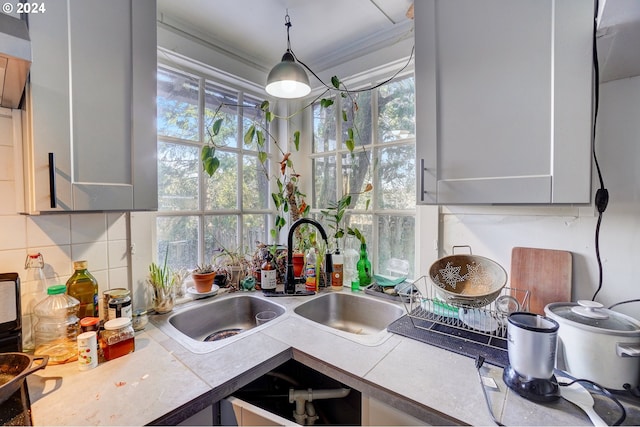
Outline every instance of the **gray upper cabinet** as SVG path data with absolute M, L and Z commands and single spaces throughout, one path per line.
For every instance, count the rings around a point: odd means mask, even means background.
M 26 211 L 32 213 L 52 211 L 157 210 L 156 113 L 156 6 L 154 0 L 53 0 L 46 3 L 46 13 L 29 15 L 29 25 L 33 62 L 31 68 L 25 117 Z
M 592 56 L 594 5 L 590 0 L 423 0 L 415 2 L 415 60 L 417 147 L 417 204 L 554 204 L 589 203 L 591 190 Z

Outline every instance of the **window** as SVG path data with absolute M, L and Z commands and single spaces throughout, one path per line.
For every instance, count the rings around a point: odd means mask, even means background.
M 168 253 L 168 263 L 175 268 L 193 268 L 195 264 L 210 263 L 215 250 L 222 246 L 233 250 L 242 248 L 253 252 L 256 241 L 266 241 L 271 213 L 269 199 L 268 183 L 258 159 L 256 147 L 243 144 L 244 131 L 258 118 L 260 101 L 246 93 L 229 89 L 204 77 L 164 67 L 158 67 L 158 172 L 157 259 L 162 262 Z M 222 146 L 217 149 L 220 165 L 213 177 L 203 173 L 200 158 L 201 147 L 208 139 L 208 131 L 216 116 L 225 119 L 216 140 Z
M 312 212 L 322 221 L 319 210 L 327 207 L 328 202 L 335 201 L 348 192 L 352 195 L 351 205 L 346 217 L 346 225 L 358 228 L 366 236 L 375 271 L 385 274 L 391 258 L 398 258 L 408 261 L 410 268 L 409 275 L 414 274 L 415 232 L 415 101 L 413 77 L 406 77 L 385 84 L 372 91 L 352 92 L 351 96 L 335 98 L 333 106 L 322 108 L 319 102 L 313 106 L 313 162 Z M 353 129 L 355 146 L 353 153 L 348 151 L 344 142 L 348 137 L 347 130 Z M 357 249 L 355 239 L 349 237 L 346 241 L 350 247 Z M 368 183 L 373 184 L 373 191 L 362 193 Z M 343 111 L 347 112 L 347 122 L 342 119 Z M 376 248 L 375 254 L 370 248 Z

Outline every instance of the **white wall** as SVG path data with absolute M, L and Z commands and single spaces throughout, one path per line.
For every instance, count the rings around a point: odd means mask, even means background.
M 600 233 L 600 250 L 604 271 L 603 287 L 596 299 L 607 306 L 628 299 L 640 298 L 640 285 L 636 280 L 635 272 L 640 260 L 640 131 L 640 76 L 601 84 L 600 114 L 597 124 L 596 151 L 610 200 L 603 217 Z M 592 208 L 515 208 L 486 207 L 479 209 L 459 207 L 452 207 L 441 215 L 440 249 L 449 254 L 453 245 L 471 245 L 475 254 L 489 257 L 509 269 L 512 246 L 521 246 L 567 250 L 573 252 L 573 299 L 591 299 L 598 285 L 598 270 L 595 253 L 595 232 L 597 217 Z M 615 308 L 620 311 L 640 319 L 640 302 Z M 598 186 L 594 176 L 594 192 Z

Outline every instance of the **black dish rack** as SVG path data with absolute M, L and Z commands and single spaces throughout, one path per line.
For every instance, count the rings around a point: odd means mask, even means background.
M 438 294 L 438 290 L 425 275 L 413 282 L 410 290 L 401 297 L 407 314 L 389 325 L 388 331 L 474 358 L 479 355 L 483 356 L 487 362 L 504 368 L 508 365 L 507 344 L 507 318 L 510 311 L 529 311 L 530 291 L 504 287 L 497 299 L 490 304 L 480 308 L 469 307 L 462 304 L 448 303 Z

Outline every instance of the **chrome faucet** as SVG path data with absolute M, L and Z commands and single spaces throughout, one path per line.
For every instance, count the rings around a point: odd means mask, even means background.
M 287 294 L 295 294 L 295 279 L 293 269 L 292 257 L 293 253 L 293 235 L 297 227 L 305 223 L 313 225 L 320 233 L 328 248 L 328 240 L 326 232 L 320 223 L 310 218 L 300 218 L 292 224 L 289 230 L 287 243 L 288 247 L 287 262 L 284 293 Z M 333 270 L 332 255 L 327 251 L 325 258 L 325 271 L 328 277 Z

